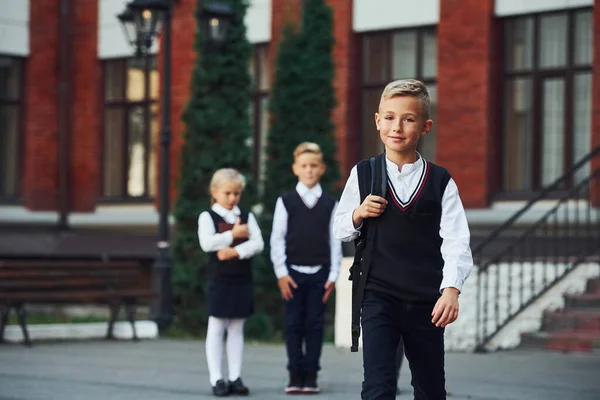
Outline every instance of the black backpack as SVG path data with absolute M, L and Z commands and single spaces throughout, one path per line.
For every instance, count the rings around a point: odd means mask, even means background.
M 350 269 L 350 276 L 349 278 L 352 282 L 352 310 L 351 331 L 352 339 L 351 352 L 358 352 L 358 342 L 360 335 L 360 320 L 362 304 L 366 282 L 371 260 L 371 256 L 375 234 L 376 234 L 378 218 L 368 218 L 363 221 L 363 225 L 361 229 L 361 234 L 355 241 L 355 255 L 353 264 Z M 357 173 L 361 200 L 361 204 L 369 194 L 385 197 L 387 190 L 387 178 L 385 152 L 376 157 L 372 157 L 368 160 L 363 160 L 357 164 Z

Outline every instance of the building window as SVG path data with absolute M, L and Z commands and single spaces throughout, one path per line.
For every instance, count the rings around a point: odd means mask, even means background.
M 103 147 L 103 194 L 106 199 L 127 199 L 150 200 L 156 195 L 156 188 L 158 120 L 158 74 L 155 55 L 150 57 L 107 60 L 104 64 L 104 124 Z
M 366 158 L 383 152 L 383 147 L 376 129 L 374 115 L 377 111 L 381 94 L 386 85 L 392 80 L 408 78 L 421 80 L 427 85 L 431 99 L 430 117 L 434 122 L 433 127 L 426 136 L 421 139 L 417 150 L 429 161 L 435 161 L 436 133 L 435 122 L 437 103 L 436 77 L 437 73 L 437 36 L 435 27 L 421 27 L 421 28 L 373 33 L 362 35 L 362 66 L 361 113 L 362 157 Z
M 591 114 L 592 10 L 574 10 L 504 19 L 504 94 L 503 137 L 503 191 L 508 192 L 529 192 L 536 191 L 552 183 L 561 176 L 575 163 L 591 150 Z M 585 170 L 576 180 L 586 176 Z M 567 187 L 574 183 L 571 179 Z
M 250 73 L 253 83 L 254 90 L 250 113 L 251 123 L 253 127 L 253 158 L 255 177 L 260 183 L 264 181 L 266 166 L 266 154 L 267 138 L 269 127 L 269 118 L 268 101 L 270 90 L 270 77 L 268 44 L 258 44 L 254 46 L 250 63 Z
M 0 199 L 13 199 L 19 197 L 19 183 L 21 175 L 21 117 L 22 109 L 21 105 L 22 93 L 23 60 L 19 58 L 0 56 Z

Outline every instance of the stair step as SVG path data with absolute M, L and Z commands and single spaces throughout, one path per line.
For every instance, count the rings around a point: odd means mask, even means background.
M 565 352 L 587 352 L 585 353 L 600 351 L 600 332 L 563 331 L 557 332 L 541 332 L 525 333 L 521 335 L 521 348 L 533 348 Z
M 591 279 L 587 282 L 586 293 L 600 293 L 600 278 L 593 278 L 595 279 Z
M 542 331 L 553 332 L 568 330 L 573 331 L 583 331 L 596 332 L 600 333 L 600 310 L 559 310 L 555 311 L 545 311 L 542 326 Z
M 565 308 L 570 309 L 579 309 L 596 310 L 600 310 L 600 293 L 585 293 L 587 294 L 571 295 L 565 295 Z

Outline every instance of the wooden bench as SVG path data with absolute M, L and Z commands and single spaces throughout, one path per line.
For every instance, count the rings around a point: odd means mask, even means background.
M 135 327 L 136 309 L 139 304 L 149 302 L 156 294 L 152 287 L 152 260 L 105 259 L 97 258 L 0 258 L 0 342 L 4 342 L 4 332 L 11 309 L 15 310 L 24 338 L 24 343 L 30 347 L 31 343 L 27 329 L 25 304 L 83 304 L 108 305 L 110 312 L 106 339 L 114 339 L 113 328 L 121 309 L 124 308 L 126 316 L 132 327 L 134 340 L 138 339 Z

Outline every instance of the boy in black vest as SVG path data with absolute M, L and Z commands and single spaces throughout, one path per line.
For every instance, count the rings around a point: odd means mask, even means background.
M 367 232 L 365 254 L 361 266 L 364 294 L 362 298 L 362 314 L 364 382 L 361 396 L 362 400 L 393 400 L 396 394 L 396 351 L 401 338 L 411 371 L 415 400 L 440 400 L 446 398 L 444 363 L 444 327 L 456 320 L 458 313 L 458 295 L 472 268 L 469 230 L 465 213 L 455 183 L 446 169 L 424 160 L 416 150 L 419 139 L 429 131 L 432 125 L 429 115 L 430 98 L 424 83 L 414 80 L 392 81 L 384 90 L 374 119 L 386 152 L 374 160 L 386 174 L 387 190 L 379 196 L 366 193 L 361 201 L 359 184 L 369 169 L 369 161 L 363 161 L 353 168 L 341 198 L 334 220 L 334 235 L 345 242 L 359 238 L 363 227 Z
M 287 193 L 278 198 L 275 209 L 272 232 L 270 240 L 271 256 L 281 295 L 285 302 L 285 337 L 288 360 L 289 382 L 285 389 L 286 394 L 311 394 L 320 393 L 317 381 L 323 338 L 325 304 L 333 290 L 338 276 L 342 257 L 341 242 L 333 238 L 332 231 L 332 220 L 337 203 L 333 197 L 323 192 L 319 181 L 325 170 L 322 151 L 317 144 L 304 142 L 298 145 L 294 152 L 293 172 L 299 179 L 295 191 Z

